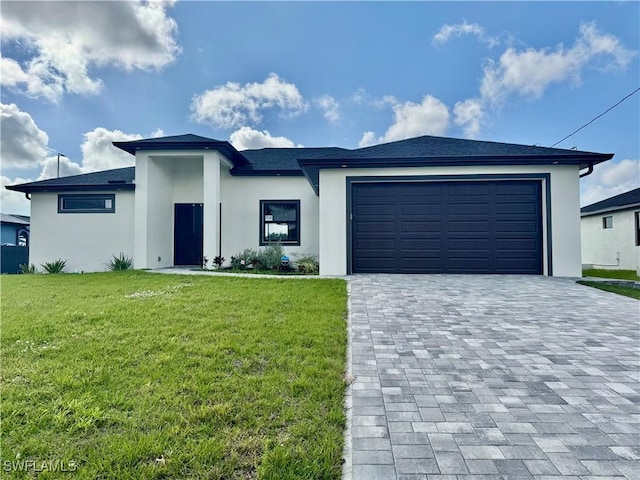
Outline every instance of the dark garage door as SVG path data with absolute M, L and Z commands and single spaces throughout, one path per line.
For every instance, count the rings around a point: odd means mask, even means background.
M 537 181 L 458 181 L 448 182 L 356 183 L 352 184 L 352 273 L 485 273 L 542 274 L 542 262 L 541 184 Z

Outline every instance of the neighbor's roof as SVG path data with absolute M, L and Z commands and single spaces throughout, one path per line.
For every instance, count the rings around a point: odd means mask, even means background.
M 1 223 L 7 224 L 26 225 L 30 225 L 29 216 L 18 215 L 6 214 L 0 214 L 1 219 Z
M 247 161 L 229 142 L 200 136 L 192 134 L 184 134 L 186 135 L 170 136 L 121 142 L 113 142 L 113 145 L 133 155 L 139 150 L 201 150 L 214 149 L 222 151 L 226 157 L 230 159 L 234 166 L 245 165 Z
M 581 208 L 581 216 L 587 216 L 612 211 L 628 209 L 636 207 L 640 207 L 640 188 L 636 188 L 636 189 L 617 195 Z
M 319 170 L 325 168 L 338 168 L 342 167 L 359 168 L 394 167 L 422 167 L 427 166 L 532 165 L 569 164 L 585 168 L 611 159 L 614 155 L 536 146 L 430 136 L 423 136 L 352 150 L 348 150 L 331 155 L 318 158 L 300 158 L 299 163 L 314 189 L 318 191 Z
M 117 190 L 134 190 L 135 167 L 122 168 L 91 173 L 50 179 L 17 185 L 7 186 L 7 189 L 26 193 L 37 192 L 76 191 L 94 191 Z
M 279 175 L 302 176 L 303 172 L 297 161 L 300 157 L 309 158 L 316 158 L 334 154 L 341 152 L 348 152 L 349 150 L 337 147 L 312 147 L 310 148 L 270 148 L 246 150 L 239 151 L 249 162 L 247 165 L 235 168 L 230 172 L 235 175 Z

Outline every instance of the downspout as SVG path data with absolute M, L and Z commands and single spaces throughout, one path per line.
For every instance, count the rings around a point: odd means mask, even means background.
M 26 192 L 25 195 L 25 196 L 27 200 L 31 200 L 31 196 L 30 193 Z
M 579 177 L 582 178 L 587 176 L 593 173 L 594 168 L 593 167 L 593 162 L 589 163 L 587 172 L 580 174 Z

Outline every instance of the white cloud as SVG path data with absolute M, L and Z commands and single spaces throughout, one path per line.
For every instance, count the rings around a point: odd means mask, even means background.
M 18 62 L 9 58 L 0 57 L 0 68 L 2 85 L 9 87 L 15 86 L 21 83 L 26 83 L 29 79 L 29 75 L 24 72 Z
M 361 105 L 372 106 L 379 109 L 385 108 L 389 106 L 393 106 L 400 103 L 396 97 L 392 95 L 386 95 L 380 98 L 376 98 L 368 94 L 364 88 L 360 87 L 350 96 L 350 102 L 351 102 L 357 105 Z
M 581 206 L 589 205 L 599 201 L 631 190 L 640 187 L 640 159 L 624 159 L 620 161 L 609 161 L 595 166 L 592 174 L 581 179 Z
M 550 84 L 569 80 L 579 83 L 582 70 L 589 64 L 597 60 L 603 61 L 606 67 L 625 67 L 636 53 L 625 49 L 618 39 L 611 35 L 600 33 L 594 23 L 580 25 L 578 37 L 572 47 L 567 49 L 561 43 L 553 50 L 532 48 L 522 51 L 510 48 L 505 51 L 497 62 L 491 61 L 485 66 L 480 88 L 481 95 L 483 99 L 494 104 L 499 104 L 512 94 L 539 98 Z
M 272 73 L 261 83 L 247 83 L 243 85 L 233 82 L 228 82 L 224 85 L 218 86 L 199 95 L 194 96 L 191 106 L 193 120 L 199 123 L 205 123 L 224 128 L 234 128 L 246 123 L 259 124 L 262 119 L 262 111 L 278 107 L 285 115 L 294 116 L 306 110 L 308 106 L 296 86 L 283 80 L 276 73 Z
M 329 121 L 334 123 L 339 121 L 341 117 L 340 111 L 340 107 L 339 103 L 335 99 L 335 98 L 329 95 L 324 95 L 316 99 L 315 103 L 323 110 L 325 119 Z
M 274 137 L 266 130 L 261 131 L 255 130 L 247 126 L 243 126 L 230 135 L 230 143 L 238 150 L 254 149 L 272 147 L 290 148 L 295 147 L 301 147 L 304 145 L 297 145 L 292 141 L 285 137 Z
M 7 190 L 4 186 L 8 185 L 12 185 L 30 182 L 32 180 L 19 177 L 12 179 L 6 176 L 0 176 L 0 201 L 2 213 L 25 215 L 30 215 L 30 202 L 26 198 L 24 193 Z
M 128 141 L 142 139 L 142 135 L 125 133 L 119 130 L 108 130 L 102 127 L 98 127 L 84 134 L 84 140 L 81 146 L 83 156 L 82 163 L 82 168 L 84 172 L 88 172 L 133 166 L 135 162 L 134 156 L 112 145 L 112 141 Z
M 367 131 L 366 133 L 365 131 L 359 142 L 359 147 L 363 148 L 366 147 L 374 145 L 378 143 L 379 143 L 374 132 L 372 131 Z
M 394 121 L 384 135 L 375 140 L 375 134 L 372 132 L 366 132 L 361 139 L 359 143 L 361 147 L 379 143 L 388 142 L 425 135 L 441 135 L 445 132 L 449 125 L 449 114 L 448 107 L 438 99 L 430 95 L 426 95 L 423 99 L 421 103 L 408 102 L 402 103 L 398 103 L 393 106 L 394 116 Z
M 15 40 L 17 45 L 24 45 L 23 53 L 29 57 L 19 63 L 14 59 L 2 59 L 2 85 L 15 88 L 32 97 L 44 97 L 53 102 L 58 102 L 65 92 L 86 95 L 98 94 L 102 86 L 102 79 L 91 78 L 88 71 L 95 66 L 112 66 L 126 70 L 141 69 L 160 69 L 171 63 L 181 51 L 175 40 L 177 25 L 175 21 L 166 15 L 166 8 L 174 2 L 37 2 L 3 2 L 0 27 L 3 42 Z
M 44 131 L 40 130 L 31 116 L 26 112 L 21 111 L 15 104 L 0 104 L 0 127 L 2 134 L 0 144 L 0 153 L 3 168 L 30 168 L 37 167 L 47 156 L 48 135 Z
M 468 138 L 477 138 L 480 132 L 481 127 L 486 115 L 482 101 L 476 98 L 472 98 L 456 103 L 453 110 L 455 116 L 454 121 L 455 124 L 463 127 L 465 136 Z
M 62 177 L 87 173 L 80 165 L 67 157 L 60 155 L 59 162 L 59 167 L 58 166 L 58 155 L 48 157 L 42 162 L 41 166 L 42 168 L 38 180 L 43 180 L 57 177 L 59 169 L 59 176 Z
M 481 41 L 488 44 L 492 47 L 499 43 L 496 38 L 487 36 L 484 29 L 477 23 L 470 24 L 465 21 L 464 23 L 450 25 L 445 23 L 438 32 L 433 37 L 431 42 L 435 45 L 441 45 L 447 42 L 452 37 L 459 37 L 463 35 L 474 35 Z

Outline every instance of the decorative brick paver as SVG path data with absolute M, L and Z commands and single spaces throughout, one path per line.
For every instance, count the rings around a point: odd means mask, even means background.
M 349 278 L 350 372 L 354 379 L 347 404 L 350 410 L 344 477 L 359 480 L 385 479 L 472 480 L 516 479 L 569 480 L 640 479 L 640 302 L 580 285 L 569 279 L 527 276 L 412 275 L 356 275 Z

